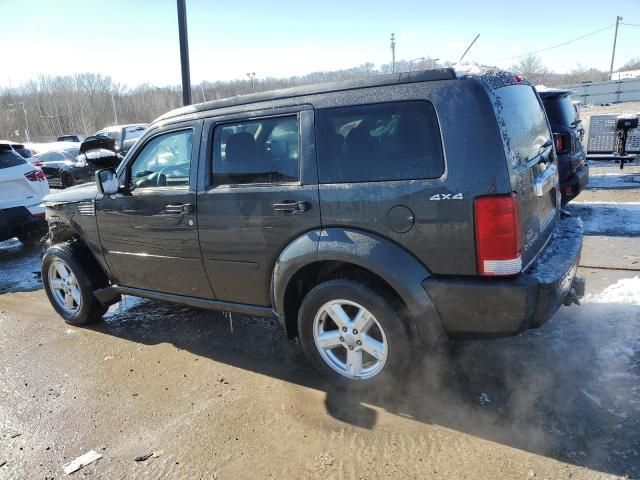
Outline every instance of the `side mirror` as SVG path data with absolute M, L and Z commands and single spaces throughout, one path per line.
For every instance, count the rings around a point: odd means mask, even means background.
M 119 182 L 114 169 L 108 168 L 110 169 L 103 169 L 96 172 L 95 176 L 97 188 L 98 192 L 103 195 L 109 195 L 117 193 L 119 189 Z

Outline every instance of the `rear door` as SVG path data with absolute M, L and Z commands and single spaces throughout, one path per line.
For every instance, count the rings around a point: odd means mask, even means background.
M 297 107 L 232 115 L 207 121 L 204 126 L 200 173 L 203 180 L 198 193 L 198 225 L 203 261 L 217 300 L 263 306 L 270 305 L 270 286 L 273 267 L 281 251 L 294 239 L 306 232 L 320 227 L 320 215 L 313 135 L 313 112 L 310 108 Z
M 494 105 L 510 171 L 512 190 L 518 194 L 520 223 L 522 235 L 522 256 L 523 266 L 528 265 L 545 245 L 552 232 L 559 209 L 558 180 L 557 164 L 551 133 L 545 112 L 532 87 L 527 85 L 511 85 L 494 90 Z

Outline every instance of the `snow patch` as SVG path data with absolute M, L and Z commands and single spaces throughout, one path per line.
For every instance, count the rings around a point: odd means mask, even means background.
M 640 175 L 638 174 L 623 175 L 612 173 L 605 173 L 598 175 L 591 175 L 589 179 L 588 189 L 615 189 L 640 188 Z
M 621 236 L 635 236 L 640 235 L 640 204 L 636 203 L 577 203 L 570 204 L 565 208 L 574 214 L 580 216 L 584 223 L 584 232 L 587 234 L 605 234 Z
M 584 301 L 592 303 L 618 303 L 625 304 L 640 305 L 640 277 L 636 276 L 631 278 L 622 279 L 604 289 L 605 290 L 598 294 L 590 294 L 585 296 Z

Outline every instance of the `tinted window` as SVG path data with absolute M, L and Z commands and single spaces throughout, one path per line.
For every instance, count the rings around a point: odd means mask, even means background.
M 138 138 L 143 135 L 143 134 L 146 130 L 146 127 L 139 126 L 137 127 L 127 127 L 125 130 L 125 140 L 133 139 Z
M 17 166 L 25 164 L 26 162 L 23 158 L 14 151 L 7 148 L 0 147 L 0 169 L 8 168 Z
M 525 85 L 513 85 L 496 89 L 495 94 L 494 105 L 506 154 L 512 166 L 522 165 L 533 159 L 544 149 L 540 148 L 552 140 L 545 114 L 532 87 Z
M 132 188 L 175 186 L 189 185 L 189 178 L 191 158 L 193 134 L 191 130 L 178 131 L 156 136 L 144 146 L 133 162 L 130 172 L 131 178 L 130 182 Z
M 576 112 L 570 97 L 568 96 L 556 96 L 542 100 L 550 122 L 551 124 L 555 124 L 572 127 L 575 123 L 576 119 Z
M 320 183 L 381 181 L 438 178 L 445 172 L 440 133 L 434 108 L 429 102 L 420 101 L 405 102 L 326 109 L 317 111 L 317 142 Z
M 61 153 L 57 152 L 49 152 L 40 156 L 39 159 L 43 162 L 63 161 L 66 158 Z
M 14 146 L 14 150 L 22 157 L 24 158 L 28 158 L 32 157 L 32 151 L 26 148 L 22 145 L 19 146 Z
M 297 181 L 299 168 L 299 140 L 297 116 L 264 119 L 220 125 L 216 127 L 214 132 L 213 175 L 213 184 L 276 183 Z

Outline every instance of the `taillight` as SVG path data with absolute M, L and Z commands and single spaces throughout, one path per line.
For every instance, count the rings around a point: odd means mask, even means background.
M 557 153 L 565 153 L 569 151 L 570 145 L 570 139 L 568 134 L 564 133 L 554 133 L 554 137 L 555 147 Z
M 46 181 L 46 179 L 45 175 L 42 170 L 38 169 L 25 173 L 25 177 L 30 181 Z
M 41 168 L 43 165 L 41 161 L 40 160 L 36 160 L 38 161 L 33 162 L 33 164 L 36 168 L 37 167 Z
M 521 248 L 521 235 L 516 193 L 505 195 L 499 195 L 480 197 L 474 201 L 477 265 L 479 274 L 484 276 L 511 275 L 519 273 L 522 267 Z

